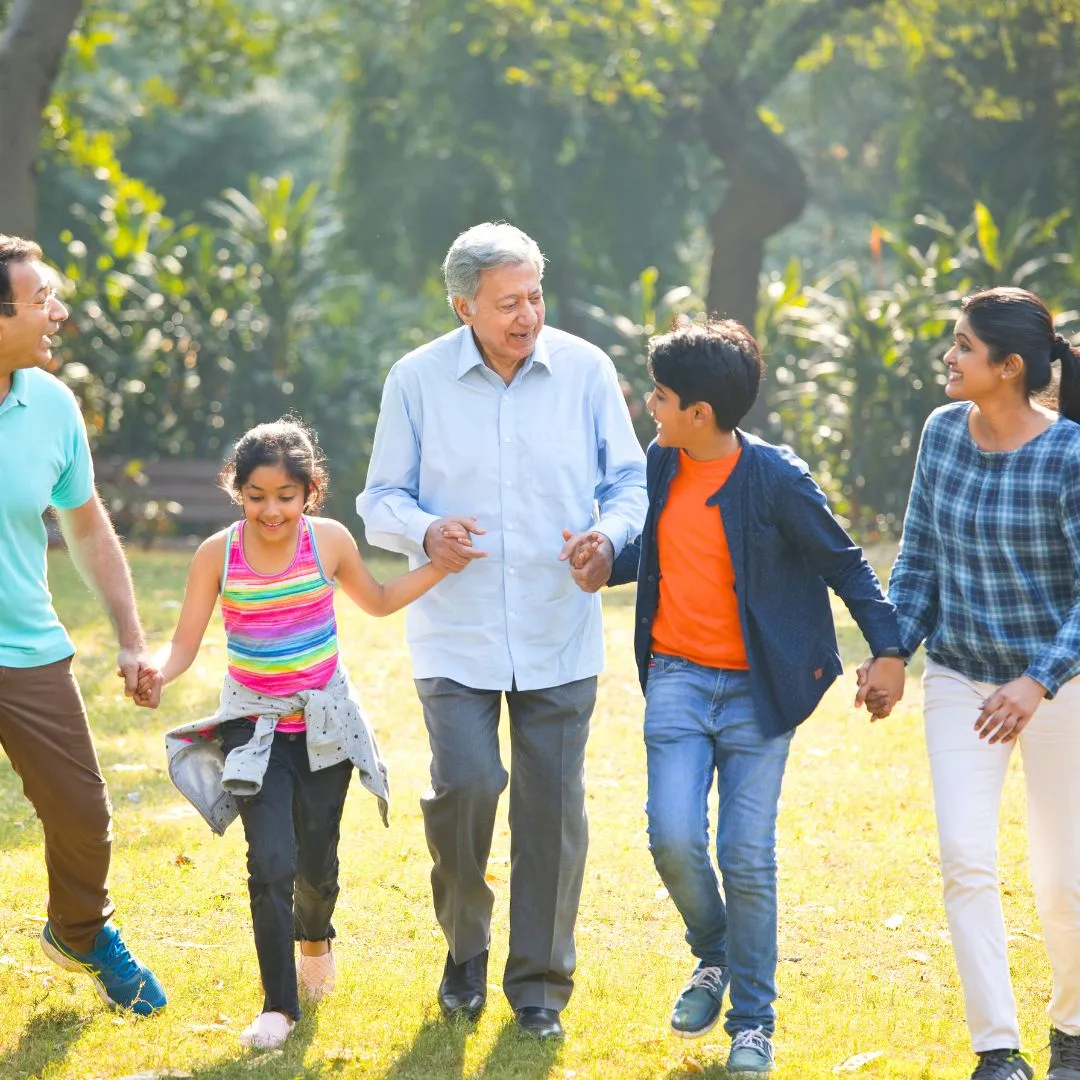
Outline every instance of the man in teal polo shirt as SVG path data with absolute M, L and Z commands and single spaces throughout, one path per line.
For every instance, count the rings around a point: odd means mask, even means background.
M 114 908 L 106 885 L 111 853 L 111 807 L 90 734 L 86 712 L 70 666 L 75 647 L 53 609 L 46 571 L 47 533 L 41 517 L 48 506 L 54 507 L 75 566 L 106 610 L 116 630 L 120 647 L 118 667 L 131 696 L 144 658 L 144 640 L 135 605 L 130 575 L 118 538 L 96 492 L 86 433 L 75 397 L 58 379 L 41 369 L 51 358 L 51 339 L 69 314 L 56 295 L 37 244 L 0 234 L 0 612 L 0 742 L 43 826 L 49 886 L 48 919 L 40 937 L 43 951 L 63 968 L 89 974 L 106 1004 L 145 1016 L 165 1006 L 165 996 L 155 976 L 130 954 L 110 920 Z

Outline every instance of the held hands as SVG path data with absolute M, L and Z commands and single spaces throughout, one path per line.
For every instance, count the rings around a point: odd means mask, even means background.
M 477 525 L 476 517 L 448 516 L 437 520 L 430 525 L 425 534 L 423 546 L 433 567 L 445 573 L 459 573 L 475 558 L 486 558 L 488 553 L 473 548 L 471 534 L 482 535 L 487 531 Z
M 146 664 L 140 672 L 138 686 L 134 694 L 135 705 L 152 709 L 156 709 L 160 703 L 164 681 L 162 672 Z
M 567 529 L 563 529 L 564 546 L 559 556 L 560 561 L 569 561 L 571 576 L 580 589 L 588 593 L 597 592 L 610 578 L 614 559 L 612 541 L 605 534 L 595 531 L 573 533 Z
M 148 662 L 142 650 L 121 649 L 117 661 L 117 676 L 125 681 L 124 695 L 133 698 L 135 705 L 156 709 L 160 701 L 163 682 L 160 672 Z
M 904 694 L 905 668 L 903 660 L 898 657 L 867 658 L 857 670 L 858 691 L 854 703 L 856 707 L 866 706 L 872 721 L 887 718 Z
M 124 690 L 125 696 L 130 697 L 134 695 L 137 685 L 139 675 L 146 663 L 145 651 L 141 648 L 120 648 L 117 659 L 117 676 L 124 680 L 125 685 Z
M 980 739 L 988 739 L 990 744 L 1005 743 L 1015 740 L 1030 720 L 1038 705 L 1046 697 L 1047 689 L 1029 676 L 1024 675 L 1000 687 L 984 701 L 982 709 L 974 725 Z

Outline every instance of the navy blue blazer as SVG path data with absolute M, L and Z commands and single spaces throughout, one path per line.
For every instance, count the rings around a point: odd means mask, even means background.
M 895 606 L 884 596 L 878 578 L 850 537 L 830 512 L 826 497 L 812 477 L 807 465 L 790 451 L 738 430 L 742 453 L 727 482 L 706 501 L 719 509 L 732 560 L 738 606 L 758 720 L 765 735 L 774 736 L 792 730 L 812 713 L 827 689 L 842 671 L 828 592 L 830 586 L 845 603 L 874 653 L 901 646 Z M 647 683 L 653 621 L 657 610 L 661 572 L 656 539 L 657 523 L 678 467 L 679 451 L 652 443 L 647 452 L 648 513 L 642 534 L 620 553 L 608 584 L 622 584 L 637 579 L 635 653 L 642 690 Z

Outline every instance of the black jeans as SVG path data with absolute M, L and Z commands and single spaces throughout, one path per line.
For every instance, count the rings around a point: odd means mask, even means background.
M 313 773 L 309 766 L 305 734 L 275 734 L 261 790 L 257 795 L 237 799 L 248 845 L 248 880 L 255 944 L 264 991 L 263 1011 L 279 1010 L 298 1020 L 300 1013 L 296 978 L 295 941 L 332 939 L 335 935 L 331 920 L 338 894 L 338 848 L 340 822 L 353 768 L 350 760 Z M 222 748 L 225 754 L 249 741 L 255 727 L 247 720 L 222 724 Z

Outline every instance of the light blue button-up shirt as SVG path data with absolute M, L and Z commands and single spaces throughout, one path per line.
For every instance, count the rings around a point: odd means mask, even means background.
M 422 543 L 430 523 L 447 515 L 475 516 L 486 533 L 472 539 L 488 556 L 447 577 L 408 608 L 407 631 L 415 678 L 445 677 L 475 689 L 529 690 L 561 685 L 598 674 L 604 667 L 600 595 L 583 593 L 572 580 L 567 562 L 559 561 L 563 528 L 576 532 L 597 528 L 611 539 L 616 555 L 642 528 L 646 511 L 644 456 L 635 435 L 614 367 L 603 351 L 565 332 L 545 326 L 533 351 L 509 385 L 484 364 L 468 327 L 461 327 L 405 356 L 392 368 L 385 385 L 365 489 L 356 501 L 370 544 L 406 554 L 413 567 L 428 561 Z

